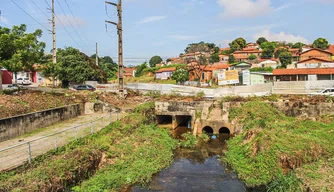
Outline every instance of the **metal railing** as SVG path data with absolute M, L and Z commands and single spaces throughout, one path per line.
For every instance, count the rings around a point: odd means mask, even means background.
M 78 139 L 86 136 L 91 135 L 100 130 L 108 125 L 112 122 L 112 114 L 115 113 L 111 113 L 92 121 L 82 124 L 65 129 L 45 136 L 12 146 L 8 147 L 4 149 L 0 149 L 0 172 L 5 170 L 9 170 L 17 167 L 27 163 L 31 163 L 34 158 L 44 154 L 50 151 L 58 148 Z M 117 121 L 119 118 L 119 113 L 117 110 L 116 114 L 117 116 Z

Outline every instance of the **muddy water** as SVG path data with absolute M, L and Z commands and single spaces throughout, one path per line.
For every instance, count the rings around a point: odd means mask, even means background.
M 238 192 L 247 191 L 244 184 L 238 179 L 235 173 L 233 173 L 229 167 L 220 162 L 221 157 L 227 149 L 225 141 L 228 137 L 221 135 L 218 139 L 209 141 L 207 144 L 203 144 L 199 147 L 195 149 L 181 149 L 176 152 L 174 161 L 170 167 L 153 176 L 151 183 L 147 187 L 136 186 L 130 191 L 137 192 L 157 191 L 176 192 L 196 192 L 215 191 Z M 186 129 L 182 129 L 177 131 L 176 136 L 187 131 Z

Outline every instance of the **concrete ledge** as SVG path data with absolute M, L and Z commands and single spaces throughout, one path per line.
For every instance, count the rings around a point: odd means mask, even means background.
M 84 113 L 84 108 L 83 104 L 76 104 L 42 111 L 12 117 L 3 119 L 0 119 L 0 142 L 8 140 L 25 134 L 37 130 L 37 129 L 47 127 L 53 124 L 79 116 Z

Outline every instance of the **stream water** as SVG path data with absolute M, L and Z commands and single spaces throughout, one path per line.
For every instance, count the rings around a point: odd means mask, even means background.
M 238 180 L 237 176 L 230 168 L 220 161 L 221 156 L 225 153 L 227 149 L 226 140 L 228 137 L 221 135 L 216 139 L 208 142 L 194 149 L 180 149 L 175 153 L 175 157 L 172 165 L 168 168 L 153 176 L 152 180 L 146 187 L 136 186 L 131 189 L 132 192 L 162 191 L 171 192 L 196 192 L 215 191 L 238 192 L 248 191 L 245 186 L 244 183 Z M 186 129 L 180 130 L 175 134 L 178 135 L 182 132 L 186 131 Z

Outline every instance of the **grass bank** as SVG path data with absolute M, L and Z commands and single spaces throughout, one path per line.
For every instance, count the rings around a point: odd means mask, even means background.
M 136 183 L 144 183 L 148 182 L 153 174 L 168 166 L 172 161 L 173 151 L 177 146 L 177 141 L 171 138 L 168 130 L 159 129 L 153 124 L 154 114 L 154 103 L 148 103 L 136 108 L 135 112 L 112 124 L 93 136 L 81 139 L 57 150 L 49 153 L 36 159 L 30 167 L 19 169 L 13 172 L 0 174 L 0 191 L 118 191 Z
M 299 120 L 295 118 L 286 116 L 281 112 L 266 103 L 257 101 L 246 103 L 239 108 L 233 108 L 230 112 L 230 119 L 235 120 L 243 126 L 243 133 L 228 141 L 228 151 L 224 160 L 228 162 L 237 173 L 239 178 L 243 180 L 249 188 L 263 185 L 267 185 L 269 191 L 302 191 L 309 189 L 312 191 L 334 191 L 333 169 L 334 141 L 334 121 L 325 123 L 321 122 Z

